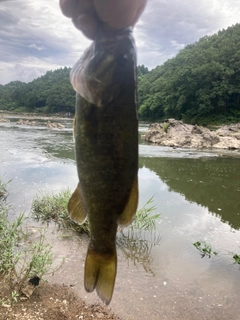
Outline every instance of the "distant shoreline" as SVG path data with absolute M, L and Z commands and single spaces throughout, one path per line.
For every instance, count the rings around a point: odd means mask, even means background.
M 31 120 L 35 119 L 48 120 L 71 120 L 75 117 L 74 116 L 68 113 L 60 114 L 59 113 L 55 115 L 51 114 L 42 114 L 42 115 L 38 113 L 20 113 L 3 110 L 0 110 L 0 119 L 3 118 L 12 118 L 27 119 Z

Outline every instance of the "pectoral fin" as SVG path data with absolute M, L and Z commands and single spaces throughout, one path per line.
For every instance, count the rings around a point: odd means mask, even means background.
M 129 198 L 124 210 L 120 216 L 118 220 L 118 222 L 119 226 L 124 227 L 130 224 L 131 224 L 135 217 L 138 204 L 138 176 L 136 176 L 130 193 Z
M 86 219 L 87 215 L 87 213 L 84 206 L 81 194 L 80 185 L 78 184 L 77 188 L 76 188 L 71 197 L 68 203 L 68 212 L 70 216 L 71 219 L 75 222 L 79 224 L 83 224 Z

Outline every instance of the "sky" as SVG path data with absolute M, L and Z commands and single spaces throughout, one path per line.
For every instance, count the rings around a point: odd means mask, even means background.
M 91 41 L 86 38 L 72 25 L 71 20 L 62 15 L 57 0 L 0 0 L 0 85 L 17 80 L 28 82 L 44 74 L 49 70 L 54 70 L 65 66 L 70 67 L 79 59 L 85 49 L 90 45 Z M 138 65 L 144 65 L 152 69 L 173 57 L 188 44 L 198 41 L 201 37 L 212 34 L 240 22 L 240 0 L 148 0 L 146 8 L 134 30 L 137 49 Z

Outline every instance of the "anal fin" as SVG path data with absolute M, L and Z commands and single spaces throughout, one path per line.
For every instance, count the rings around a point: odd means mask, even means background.
M 71 219 L 75 222 L 79 224 L 83 224 L 87 217 L 87 213 L 84 206 L 82 198 L 80 188 L 80 186 L 79 183 L 72 195 L 68 203 L 68 212 L 70 216 Z
M 129 225 L 130 224 L 131 224 L 135 217 L 138 204 L 138 176 L 136 176 L 130 193 L 127 204 L 126 205 L 124 210 L 119 217 L 118 222 L 119 226 L 124 227 Z

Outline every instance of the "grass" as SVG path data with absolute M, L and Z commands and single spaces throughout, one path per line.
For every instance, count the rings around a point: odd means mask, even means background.
M 33 292 L 33 288 L 29 291 L 28 287 L 34 283 L 36 286 L 48 273 L 54 273 L 59 267 L 53 267 L 53 258 L 52 247 L 45 242 L 46 238 L 44 229 L 41 229 L 39 239 L 31 243 L 31 237 L 29 232 L 23 227 L 24 223 L 27 219 L 22 212 L 13 222 L 8 219 L 8 212 L 9 208 L 6 203 L 3 195 L 0 200 L 0 277 L 9 289 L 7 294 L 3 298 L 1 294 L 0 304 L 4 306 L 12 303 L 17 302 L 19 296 L 27 293 L 31 295 L 30 291 Z M 6 187 L 2 182 L 1 185 L 2 194 L 6 195 Z
M 163 130 L 166 134 L 170 125 L 170 123 L 164 122 L 163 125 Z
M 63 190 L 56 194 L 39 194 L 33 199 L 32 206 L 31 210 L 33 218 L 48 223 L 52 221 L 56 223 L 61 227 L 72 229 L 78 232 L 84 232 L 88 234 L 90 233 L 88 220 L 83 225 L 79 225 L 70 219 L 67 210 L 67 205 L 69 200 L 71 196 L 71 191 L 67 189 Z M 156 208 L 150 204 L 154 201 L 152 196 L 147 202 L 141 209 L 137 211 L 135 219 L 129 228 L 132 230 L 139 230 L 152 231 L 156 229 L 156 221 L 160 216 L 160 214 L 151 215 L 151 214 Z
M 149 230 L 153 231 L 156 230 L 156 221 L 160 216 L 160 214 L 158 214 L 152 215 L 152 213 L 156 208 L 156 207 L 152 205 L 153 201 L 153 197 L 151 197 L 143 207 L 137 211 L 135 219 L 130 226 L 130 227 L 133 231 L 134 229 L 141 230 Z M 151 205 L 150 207 L 148 206 Z
M 45 231 L 41 228 L 40 236 L 38 240 L 32 243 L 29 241 L 30 237 L 29 233 L 23 229 L 23 223 L 25 220 L 24 214 L 20 214 L 13 222 L 9 221 L 6 207 L 2 207 L 0 213 L 0 250 L 1 254 L 0 259 L 0 274 L 9 285 L 11 289 L 11 294 L 14 302 L 18 298 L 16 297 L 24 293 L 26 288 L 36 277 L 40 282 L 48 274 L 53 273 L 59 269 L 59 267 L 53 269 L 53 257 L 52 248 L 46 241 Z M 24 246 L 19 244 L 23 242 Z
M 72 193 L 69 188 L 65 190 L 63 190 L 56 194 L 44 194 L 40 193 L 33 199 L 32 204 L 31 211 L 32 215 L 36 220 L 45 222 L 49 223 L 53 221 L 58 224 L 59 227 L 61 227 L 74 230 L 81 233 L 84 232 L 89 234 L 90 230 L 89 229 L 89 224 L 87 220 L 83 225 L 79 225 L 70 219 L 67 210 L 67 205 Z
M 161 214 L 152 214 L 156 208 L 152 205 L 153 201 L 153 196 L 147 202 L 141 209 L 137 211 L 136 216 L 133 222 L 129 227 L 122 229 L 119 228 L 116 241 L 117 245 L 122 251 L 126 259 L 131 259 L 135 264 L 137 263 L 141 264 L 146 271 L 153 273 L 150 268 L 151 264 L 151 251 L 152 247 L 158 244 L 160 240 L 159 234 L 156 230 L 156 222 L 159 218 Z M 67 210 L 67 204 L 71 194 L 70 190 L 68 188 L 67 190 L 63 190 L 56 194 L 39 194 L 33 199 L 31 212 L 34 218 L 41 221 L 49 223 L 53 220 L 61 228 L 66 228 L 80 232 L 90 233 L 88 220 L 82 226 L 75 223 L 69 218 Z
M 5 198 L 7 194 L 7 188 L 6 190 L 7 183 L 4 183 L 0 178 L 0 201 L 4 199 L 2 198 Z

